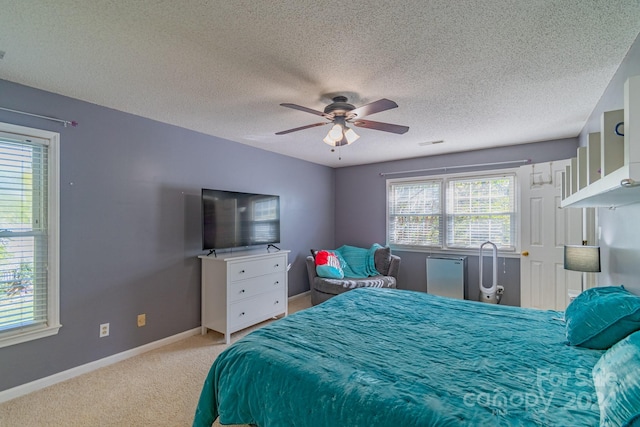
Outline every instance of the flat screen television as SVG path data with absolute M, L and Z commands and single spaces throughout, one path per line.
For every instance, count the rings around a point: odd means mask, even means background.
M 202 212 L 202 240 L 203 250 L 213 251 L 223 249 L 280 243 L 280 200 L 278 195 L 272 195 L 209 189 L 203 189 L 201 198 Z

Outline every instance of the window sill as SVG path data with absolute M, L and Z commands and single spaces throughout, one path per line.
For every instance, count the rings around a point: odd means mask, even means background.
M 21 331 L 10 332 L 6 332 L 6 334 L 0 334 L 0 348 L 18 344 L 42 338 L 58 334 L 57 333 L 62 326 L 63 325 L 59 324 L 54 326 L 38 327 L 34 327 L 30 329 L 26 329 Z
M 432 248 L 434 249 L 426 248 L 418 248 L 398 247 L 391 245 L 390 246 L 393 252 L 410 252 L 430 254 L 447 255 L 454 256 L 452 255 L 471 256 L 479 256 L 479 249 L 454 249 Z M 521 257 L 519 251 L 502 251 L 498 250 L 498 257 L 503 258 L 513 258 L 520 259 Z M 485 248 L 483 251 L 483 256 L 492 256 L 492 250 Z

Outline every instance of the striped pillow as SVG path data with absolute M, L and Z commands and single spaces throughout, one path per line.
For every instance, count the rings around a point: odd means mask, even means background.
M 339 260 L 335 253 L 329 251 L 321 250 L 316 253 L 315 258 L 316 271 L 319 277 L 336 279 L 340 279 L 344 278 L 344 273 Z

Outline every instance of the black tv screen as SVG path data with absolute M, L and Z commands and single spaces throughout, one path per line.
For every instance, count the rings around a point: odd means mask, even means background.
M 271 195 L 208 189 L 202 189 L 202 236 L 203 250 L 212 250 L 280 243 L 280 201 L 278 195 Z

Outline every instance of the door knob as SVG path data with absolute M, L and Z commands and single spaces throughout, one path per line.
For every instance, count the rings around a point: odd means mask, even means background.
M 521 255 L 526 257 L 527 255 L 528 257 L 529 253 L 528 251 L 523 251 L 521 254 Z

